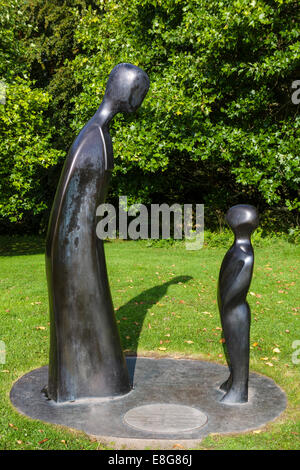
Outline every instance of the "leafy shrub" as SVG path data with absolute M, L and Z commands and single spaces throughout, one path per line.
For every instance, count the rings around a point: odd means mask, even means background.
M 29 227 L 45 218 L 51 205 L 61 166 L 61 155 L 65 155 L 74 137 L 99 106 L 110 70 L 119 62 L 130 62 L 144 68 L 150 76 L 151 88 L 137 116 L 117 116 L 112 127 L 115 158 L 115 166 L 109 197 L 114 203 L 119 195 L 127 195 L 132 202 L 205 203 L 206 227 L 221 230 L 224 226 L 224 214 L 231 205 L 238 203 L 253 203 L 262 215 L 267 210 L 285 207 L 292 217 L 285 217 L 285 229 L 293 228 L 300 208 L 299 195 L 300 165 L 299 157 L 300 123 L 298 108 L 291 101 L 291 86 L 293 81 L 300 78 L 300 36 L 294 0 L 201 0 L 91 0 L 35 0 L 25 3 L 23 19 L 18 13 L 22 5 L 14 0 L 1 0 L 0 5 L 10 6 L 9 32 L 0 38 L 0 49 L 15 40 L 7 56 L 18 64 L 15 73 L 9 75 L 9 82 L 22 75 L 28 86 L 27 100 L 29 109 L 37 105 L 36 96 L 41 95 L 41 109 L 30 123 L 30 111 L 24 116 L 28 142 L 26 154 L 31 153 L 30 174 L 15 173 L 10 141 L 17 159 L 24 155 L 24 149 L 14 143 L 23 132 L 10 129 L 19 119 L 12 116 L 12 123 L 6 122 L 4 130 L 6 144 L 2 145 L 2 166 L 6 181 L 15 181 L 20 177 L 21 187 L 14 183 L 2 199 L 2 216 L 7 220 L 26 218 Z M 283 212 L 265 216 L 265 231 L 280 224 Z M 45 152 L 50 155 L 45 166 L 39 160 Z M 26 185 L 32 186 L 35 180 L 34 198 Z M 20 202 L 25 195 L 26 203 Z M 37 121 L 43 116 L 43 123 Z

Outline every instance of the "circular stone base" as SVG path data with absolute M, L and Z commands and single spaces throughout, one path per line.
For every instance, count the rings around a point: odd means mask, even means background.
M 20 378 L 13 386 L 10 396 L 13 405 L 22 413 L 32 418 L 73 428 L 83 431 L 106 442 L 114 441 L 128 443 L 134 447 L 143 441 L 148 442 L 161 441 L 194 443 L 211 433 L 221 433 L 238 432 L 255 429 L 276 418 L 286 408 L 286 398 L 284 393 L 271 379 L 251 372 L 249 380 L 249 403 L 234 405 L 222 404 L 220 400 L 224 394 L 218 387 L 228 378 L 228 368 L 221 365 L 209 362 L 193 360 L 160 359 L 127 357 L 127 363 L 133 388 L 131 392 L 121 397 L 110 400 L 85 399 L 66 403 L 57 403 L 48 399 L 42 391 L 47 383 L 48 377 L 48 368 L 44 367 L 32 371 Z

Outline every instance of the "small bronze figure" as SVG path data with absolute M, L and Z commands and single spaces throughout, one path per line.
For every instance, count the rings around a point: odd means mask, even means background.
M 146 73 L 134 65 L 124 63 L 116 66 L 112 71 L 109 77 L 104 98 L 98 110 L 83 128 L 75 140 L 69 151 L 58 186 L 49 222 L 46 245 L 46 266 L 50 311 L 50 355 L 48 389 L 48 397 L 58 402 L 71 401 L 81 398 L 98 397 L 111 397 L 127 393 L 130 389 L 129 378 L 125 359 L 122 350 L 111 297 L 107 273 L 103 243 L 96 235 L 96 209 L 105 199 L 113 166 L 113 151 L 109 128 L 110 121 L 118 112 L 131 113 L 140 106 L 149 88 L 149 79 Z
M 235 239 L 233 244 L 225 256 L 220 269 L 218 288 L 218 303 L 226 349 L 230 375 L 227 381 L 221 385 L 220 389 L 226 392 L 221 401 L 228 404 L 244 403 L 248 401 L 249 354 L 250 316 L 250 309 L 246 299 L 252 278 L 254 259 L 253 249 L 250 238 L 252 233 L 258 226 L 258 214 L 256 208 L 250 205 L 237 205 L 230 208 L 226 215 L 226 220 L 234 233 Z

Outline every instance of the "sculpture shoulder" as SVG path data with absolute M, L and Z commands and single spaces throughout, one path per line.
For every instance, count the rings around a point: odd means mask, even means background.
M 108 161 L 107 148 L 102 129 L 95 122 L 89 122 L 81 131 L 74 141 L 69 151 L 67 159 L 69 162 L 69 167 L 84 168 L 91 168 L 107 170 L 108 168 Z
M 231 263 L 229 264 L 239 263 L 237 262 L 242 261 L 246 264 L 247 264 L 253 260 L 254 256 L 253 249 L 251 245 L 250 244 L 246 246 L 243 245 L 233 244 L 226 254 L 223 261 L 224 264 Z

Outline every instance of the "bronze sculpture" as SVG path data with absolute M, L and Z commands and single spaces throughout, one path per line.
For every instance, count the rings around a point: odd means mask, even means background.
M 252 232 L 258 227 L 258 214 L 256 208 L 250 205 L 237 205 L 230 208 L 226 215 L 226 219 L 235 236 L 234 243 L 224 257 L 220 271 L 218 287 L 218 302 L 228 361 L 230 375 L 227 381 L 221 385 L 220 389 L 226 392 L 221 401 L 228 404 L 243 403 L 248 401 L 249 354 L 250 314 L 250 309 L 246 299 L 252 278 L 254 259 L 254 254 L 250 239 Z
M 129 376 L 121 345 L 110 292 L 106 267 L 103 243 L 96 235 L 96 209 L 105 199 L 113 165 L 113 152 L 111 138 L 109 132 L 109 124 L 114 115 L 120 112 L 131 113 L 140 106 L 149 88 L 149 79 L 146 73 L 134 65 L 124 63 L 116 66 L 109 76 L 104 98 L 98 110 L 80 132 L 70 149 L 62 172 L 51 213 L 46 242 L 46 266 L 50 311 L 50 357 L 47 396 L 57 402 L 72 401 L 80 398 L 101 397 L 112 397 L 125 394 L 130 390 Z

